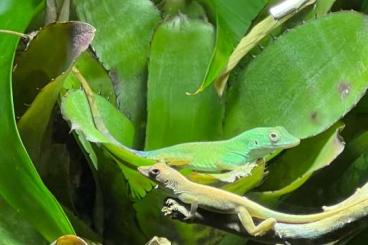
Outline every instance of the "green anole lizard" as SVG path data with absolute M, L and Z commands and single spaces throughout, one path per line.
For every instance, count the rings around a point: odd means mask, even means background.
M 157 161 L 163 160 L 172 166 L 184 166 L 196 171 L 216 174 L 210 174 L 214 177 L 226 182 L 234 182 L 236 178 L 248 175 L 255 165 L 256 160 L 263 158 L 274 151 L 289 148 L 299 144 L 301 140 L 290 134 L 284 127 L 260 127 L 248 130 L 230 139 L 219 141 L 184 143 L 156 150 L 148 151 L 133 151 L 139 156 Z M 231 171 L 223 174 L 218 174 L 225 171 Z
M 253 162 L 273 152 L 278 149 L 286 149 L 298 145 L 300 140 L 292 135 L 284 127 L 260 127 L 248 130 L 234 137 L 227 140 L 207 142 L 202 142 L 184 143 L 156 150 L 148 151 L 135 151 L 138 155 L 155 160 L 163 160 L 167 162 L 171 165 L 184 165 L 194 170 L 205 172 L 220 172 L 224 170 L 232 170 L 247 163 Z
M 178 198 L 185 203 L 191 204 L 191 209 L 187 219 L 191 218 L 199 207 L 212 211 L 220 213 L 236 214 L 244 227 L 248 233 L 254 236 L 261 236 L 272 228 L 278 222 L 296 224 L 303 224 L 315 222 L 341 212 L 347 208 L 357 204 L 360 201 L 351 203 L 349 205 L 320 213 L 304 215 L 297 215 L 278 212 L 267 208 L 259 204 L 244 197 L 219 189 L 209 186 L 198 184 L 191 181 L 184 177 L 181 173 L 162 162 L 158 162 L 152 166 L 143 166 L 138 168 L 140 173 L 156 182 L 165 189 L 172 192 Z M 254 225 L 253 217 L 262 220 L 258 225 Z

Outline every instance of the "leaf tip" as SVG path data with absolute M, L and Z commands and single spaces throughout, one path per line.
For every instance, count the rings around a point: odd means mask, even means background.
M 198 94 L 204 91 L 204 87 L 202 86 L 199 88 L 194 92 L 185 92 L 185 94 L 189 96 L 193 96 Z

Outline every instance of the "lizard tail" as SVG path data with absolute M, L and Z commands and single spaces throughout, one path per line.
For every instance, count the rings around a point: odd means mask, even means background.
M 151 165 L 155 163 L 155 161 L 151 159 L 149 159 L 145 156 L 145 152 L 136 150 L 130 148 L 120 144 L 119 146 L 113 145 L 112 144 L 107 146 L 108 150 L 118 159 L 129 163 L 135 166 Z
M 293 224 L 308 223 L 318 221 L 320 220 L 342 212 L 347 209 L 353 206 L 360 204 L 360 203 L 365 200 L 358 200 L 355 202 L 353 202 L 341 208 L 337 208 L 332 210 L 313 214 L 291 214 L 283 213 L 271 210 L 270 209 L 262 210 L 261 213 L 263 217 L 268 217 L 275 218 L 277 221 L 285 223 L 295 223 Z

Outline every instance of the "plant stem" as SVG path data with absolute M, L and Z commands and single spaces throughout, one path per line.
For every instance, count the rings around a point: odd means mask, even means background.
M 27 34 L 22 33 L 14 31 L 8 30 L 6 30 L 0 29 L 0 33 L 7 34 L 20 37 L 26 39 L 31 39 L 31 37 Z

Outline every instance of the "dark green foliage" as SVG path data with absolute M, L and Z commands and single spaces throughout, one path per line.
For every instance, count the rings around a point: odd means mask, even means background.
M 184 142 L 226 139 L 253 127 L 282 126 L 302 140 L 299 146 L 268 156 L 266 164 L 255 169 L 252 176 L 221 187 L 236 193 L 247 191 L 260 202 L 292 212 L 315 210 L 342 200 L 368 181 L 368 98 L 365 94 L 368 84 L 368 27 L 367 22 L 368 0 L 319 0 L 315 6 L 305 6 L 277 24 L 268 15 L 267 9 L 276 1 L 174 0 L 155 1 L 145 0 L 74 0 L 69 8 L 73 21 L 44 25 L 45 21 L 68 18 L 67 1 L 58 0 L 48 1 L 47 14 L 45 1 L 2 0 L 0 4 L 0 126 L 0 244 L 46 244 L 59 236 L 76 232 L 89 240 L 106 244 L 143 244 L 155 235 L 164 236 L 181 244 L 227 244 L 247 242 L 208 227 L 180 223 L 161 216 L 160 209 L 167 194 L 159 190 L 153 190 L 153 183 L 137 173 L 136 166 L 150 164 L 147 160 L 132 157 L 133 164 L 121 161 L 125 146 L 149 150 Z M 250 47 L 238 66 L 231 73 L 222 97 L 218 96 L 213 86 L 231 59 L 231 55 L 243 37 L 259 23 L 264 24 L 251 40 L 264 39 L 253 43 L 248 40 Z M 18 38 L 3 30 L 24 32 L 28 29 L 34 37 L 29 43 L 22 39 L 16 53 Z M 345 241 L 355 237 L 350 244 L 361 244 L 366 238 L 360 226 Z M 193 174 L 187 169 L 182 169 L 185 174 Z M 199 89 L 196 95 L 187 95 Z

